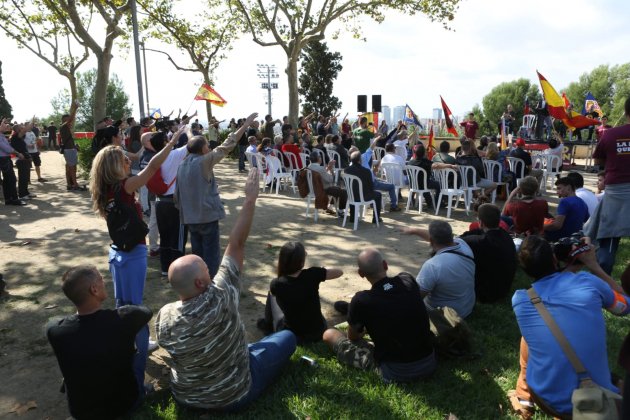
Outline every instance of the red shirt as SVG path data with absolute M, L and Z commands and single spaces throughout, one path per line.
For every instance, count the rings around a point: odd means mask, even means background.
M 548 205 L 547 201 L 540 199 L 534 199 L 532 202 L 518 201 L 508 203 L 506 208 L 503 214 L 512 217 L 514 224 L 514 231 L 519 234 L 524 233 L 532 233 L 537 234 L 543 232 L 543 226 L 544 220 L 548 212 Z
M 460 122 L 460 126 L 464 127 L 464 132 L 466 137 L 470 139 L 475 139 L 476 133 L 479 127 L 476 121 L 466 121 L 461 123 Z
M 299 154 L 300 150 L 298 146 L 294 144 L 290 144 L 286 143 L 288 144 L 284 144 L 281 146 L 281 150 L 284 154 L 284 152 L 288 152 L 294 154 L 296 157 L 298 168 L 296 169 L 302 169 L 303 165 L 302 160 Z M 283 154 L 283 158 L 285 162 L 285 165 L 288 166 L 287 163 L 288 165 L 287 159 L 286 159 Z
M 593 155 L 593 159 L 601 159 L 605 160 L 606 175 L 605 178 L 605 185 L 612 184 L 630 183 L 630 123 L 622 126 L 613 128 L 606 129 L 597 145 Z

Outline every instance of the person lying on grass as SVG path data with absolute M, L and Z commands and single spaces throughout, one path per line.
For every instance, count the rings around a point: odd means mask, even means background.
M 257 322 L 260 328 L 267 331 L 291 330 L 297 337 L 299 343 L 320 341 L 323 333 L 327 328 L 327 322 L 321 312 L 319 292 L 319 286 L 321 282 L 337 278 L 343 275 L 343 270 L 335 268 L 313 267 L 305 269 L 304 266 L 307 253 L 302 243 L 298 242 L 286 242 L 279 251 L 277 271 L 278 277 L 271 282 L 265 309 L 265 318 Z
M 326 330 L 323 335 L 323 340 L 335 353 L 340 363 L 366 370 L 377 370 L 385 382 L 408 382 L 429 376 L 435 371 L 437 364 L 433 347 L 428 315 L 418 286 L 410 274 L 404 272 L 391 278 L 387 274 L 388 264 L 377 249 L 367 248 L 358 255 L 358 272 L 361 277 L 365 277 L 372 285 L 371 289 L 358 292 L 351 300 L 348 310 L 348 328 L 347 335 L 334 328 Z M 363 338 L 367 333 L 373 341 L 367 341 Z

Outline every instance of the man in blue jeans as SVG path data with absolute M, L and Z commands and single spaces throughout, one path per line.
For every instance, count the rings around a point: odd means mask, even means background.
M 259 188 L 258 171 L 250 171 L 245 188 L 245 200 L 232 230 L 218 275 L 212 277 L 202 259 L 194 255 L 188 255 L 175 260 L 169 268 L 168 279 L 180 300 L 166 305 L 160 310 L 156 320 L 157 341 L 171 355 L 171 390 L 175 399 L 181 404 L 203 409 L 235 411 L 243 408 L 258 397 L 266 387 L 270 385 L 296 349 L 296 336 L 288 330 L 275 333 L 255 343 L 247 345 L 245 337 L 245 329 L 238 310 L 241 285 L 240 273 L 243 267 L 244 248 L 252 223 Z
M 186 147 L 189 154 L 179 165 L 177 171 L 177 182 L 174 195 L 178 206 L 181 223 L 185 225 L 190 233 L 192 252 L 203 259 L 209 270 L 211 276 L 215 276 L 219 268 L 220 260 L 220 245 L 219 220 L 225 218 L 225 211 L 220 199 L 217 182 L 213 172 L 213 167 L 229 154 L 252 121 L 258 116 L 254 113 L 250 115 L 236 132 L 229 135 L 225 142 L 211 151 L 204 136 L 195 136 L 189 140 Z

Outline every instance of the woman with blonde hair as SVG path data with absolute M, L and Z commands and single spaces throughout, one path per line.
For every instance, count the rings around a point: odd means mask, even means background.
M 142 220 L 142 209 L 135 197 L 135 191 L 144 186 L 160 167 L 176 143 L 184 128 L 177 132 L 163 149 L 152 158 L 147 166 L 136 175 L 130 175 L 130 160 L 125 154 L 122 148 L 111 145 L 105 147 L 98 152 L 94 159 L 90 174 L 90 188 L 93 208 L 99 216 L 106 218 L 110 209 L 118 202 L 131 206 L 137 213 L 139 219 Z M 143 294 L 147 268 L 147 251 L 146 242 L 143 237 L 137 245 L 125 251 L 112 244 L 109 253 L 109 266 L 114 285 L 114 294 L 116 307 L 142 304 Z M 134 358 L 134 370 L 140 393 L 144 396 L 144 372 L 148 353 L 149 337 L 149 328 L 145 326 L 136 336 L 136 346 L 138 350 Z

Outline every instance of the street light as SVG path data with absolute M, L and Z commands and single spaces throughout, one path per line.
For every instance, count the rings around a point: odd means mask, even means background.
M 278 89 L 278 83 L 272 83 L 271 80 L 273 78 L 279 78 L 279 74 L 277 73 L 275 65 L 263 64 L 257 64 L 257 73 L 258 77 L 262 79 L 266 79 L 266 82 L 261 82 L 261 88 L 267 90 L 267 96 L 268 114 L 272 116 L 272 98 L 271 93 L 272 89 Z

